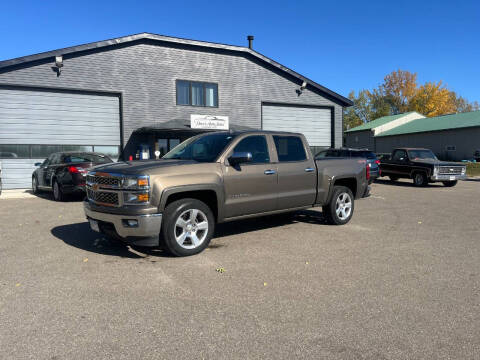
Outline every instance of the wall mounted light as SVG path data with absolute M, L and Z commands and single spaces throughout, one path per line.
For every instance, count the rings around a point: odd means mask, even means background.
M 57 73 L 57 77 L 60 76 L 61 72 L 61 68 L 64 66 L 63 61 L 63 56 L 61 55 L 57 56 L 55 56 L 55 66 L 52 66 L 52 70 Z
M 298 96 L 300 96 L 306 88 L 307 87 L 307 83 L 308 82 L 304 81 L 303 82 L 299 89 L 296 90 Z

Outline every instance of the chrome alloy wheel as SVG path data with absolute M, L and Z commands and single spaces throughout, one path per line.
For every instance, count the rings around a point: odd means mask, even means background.
M 347 193 L 340 193 L 336 201 L 336 213 L 339 219 L 343 221 L 344 220 L 348 219 L 351 213 L 352 209 L 352 200 L 349 194 Z
M 196 248 L 202 244 L 206 238 L 208 233 L 208 220 L 206 215 L 201 210 L 195 209 L 190 209 L 181 213 L 175 223 L 175 227 L 174 232 L 177 243 L 182 247 L 186 249 L 192 249 Z

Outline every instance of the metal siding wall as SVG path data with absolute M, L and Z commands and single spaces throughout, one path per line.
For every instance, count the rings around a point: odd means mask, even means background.
M 0 89 L 0 144 L 60 144 L 83 145 L 120 145 L 119 97 L 90 95 L 56 92 L 22 90 Z
M 346 146 L 352 148 L 367 148 L 368 150 L 375 151 L 374 146 L 374 138 L 373 133 L 369 130 L 364 131 L 359 131 L 350 133 L 346 133 Z M 355 141 L 357 137 L 359 141 Z
M 431 149 L 437 156 L 444 159 L 448 159 L 456 161 L 460 161 L 466 159 L 471 159 L 475 150 L 480 148 L 480 127 L 475 128 L 455 129 L 443 131 L 423 133 L 380 137 L 376 138 L 378 152 L 390 152 L 397 147 L 422 147 Z M 446 152 L 446 146 L 452 145 L 456 147 L 456 151 Z
M 262 124 L 264 130 L 283 131 L 298 132 L 304 134 L 310 146 L 331 146 L 331 109 L 321 109 L 302 107 L 298 107 L 275 105 L 265 105 L 262 106 Z
M 299 97 L 296 92 L 300 85 L 289 78 L 271 70 L 258 62 L 237 54 L 207 50 L 203 51 L 192 48 L 185 49 L 144 43 L 132 45 L 70 58 L 65 57 L 61 75 L 58 78 L 51 68 L 53 61 L 0 73 L 0 83 L 6 83 L 122 92 L 124 135 L 125 145 L 134 130 L 140 127 L 156 124 L 174 119 L 190 119 L 190 114 L 228 115 L 233 123 L 259 128 L 261 119 L 261 101 L 335 106 L 335 146 L 342 146 L 342 107 L 308 88 Z M 183 79 L 214 82 L 219 83 L 219 108 L 176 106 L 175 95 L 175 79 Z
M 2 184 L 4 189 L 27 188 L 31 188 L 31 176 L 35 168 L 34 164 L 38 162 L 42 162 L 46 159 L 0 159 L 2 170 Z

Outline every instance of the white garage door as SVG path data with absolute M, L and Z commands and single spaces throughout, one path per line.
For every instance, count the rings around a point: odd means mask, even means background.
M 34 170 L 34 163 L 42 161 L 51 153 L 61 151 L 72 151 L 76 150 L 89 151 L 93 150 L 113 154 L 118 151 L 120 143 L 120 126 L 119 97 L 114 95 L 106 95 L 18 89 L 0 88 L 0 161 L 2 165 L 2 177 L 4 189 L 29 187 L 31 182 L 31 175 Z
M 262 128 L 266 130 L 296 132 L 304 134 L 310 145 L 313 146 L 330 147 L 332 135 L 331 120 L 331 109 L 295 106 L 291 106 L 272 104 L 262 104 Z

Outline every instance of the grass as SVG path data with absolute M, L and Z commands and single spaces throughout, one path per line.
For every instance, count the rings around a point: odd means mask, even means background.
M 480 163 L 467 163 L 467 175 L 470 176 L 480 176 Z

